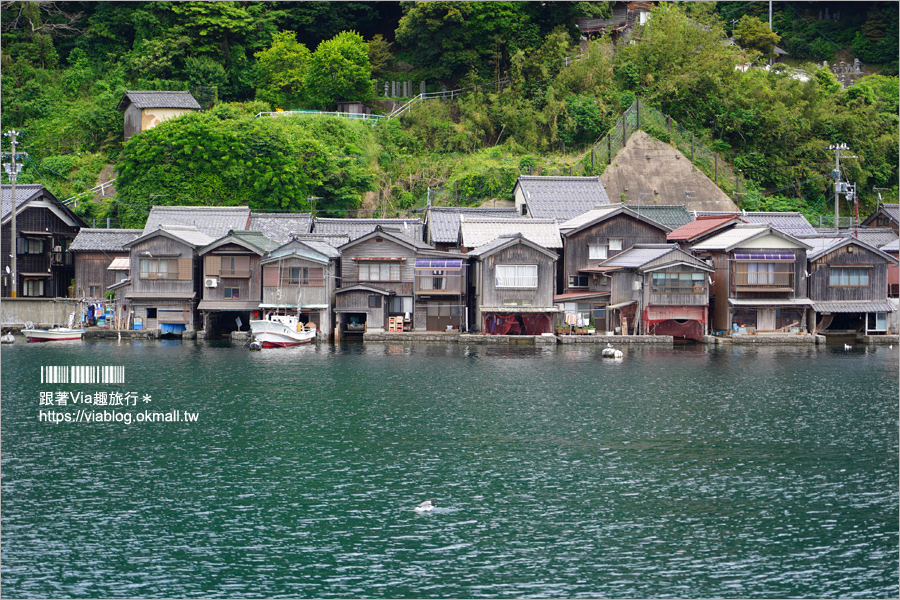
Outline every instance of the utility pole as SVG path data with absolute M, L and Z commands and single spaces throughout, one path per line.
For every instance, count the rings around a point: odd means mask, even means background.
M 17 255 L 16 222 L 16 181 L 18 173 L 22 170 L 22 165 L 16 163 L 16 154 L 17 136 L 21 134 L 15 130 L 11 130 L 3 134 L 11 138 L 11 163 L 5 163 L 4 167 L 9 177 L 11 185 L 11 229 L 10 238 L 11 260 L 11 272 L 10 270 L 11 283 L 10 290 L 12 299 L 17 297 Z
M 841 151 L 850 151 L 850 148 L 845 144 L 833 144 L 827 149 L 835 152 L 835 167 L 831 174 L 834 181 L 835 190 L 834 201 L 834 229 L 838 232 L 839 224 L 839 206 L 840 194 L 844 193 L 848 195 L 848 199 L 855 198 L 855 186 L 849 186 L 848 183 L 841 180 L 841 167 L 840 162 L 842 158 L 858 158 L 855 156 L 842 156 Z

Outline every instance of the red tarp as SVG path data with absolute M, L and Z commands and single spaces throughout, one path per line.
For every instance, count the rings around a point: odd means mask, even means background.
M 484 334 L 499 335 L 519 334 L 532 335 L 538 335 L 552 332 L 552 318 L 547 313 L 530 313 L 503 315 L 495 313 L 491 313 L 484 316 L 484 325 L 483 330 Z
M 642 317 L 645 331 L 652 335 L 669 335 L 676 337 L 701 341 L 704 333 L 704 325 L 707 321 L 708 308 L 703 306 L 668 306 L 664 307 L 650 307 L 644 310 Z

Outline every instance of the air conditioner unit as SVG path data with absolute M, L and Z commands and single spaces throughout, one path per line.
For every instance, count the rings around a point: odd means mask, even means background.
M 217 279 L 213 277 L 209 277 L 205 278 L 205 287 L 212 288 L 218 287 L 217 286 Z

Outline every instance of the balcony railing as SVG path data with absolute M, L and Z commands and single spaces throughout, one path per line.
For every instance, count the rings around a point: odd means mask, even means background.
M 734 285 L 735 291 L 793 291 L 794 287 L 794 275 L 793 271 L 759 271 L 755 272 L 751 271 L 746 271 L 738 269 L 734 273 Z
M 416 294 L 431 295 L 438 295 L 442 294 L 453 295 L 457 295 L 461 293 L 462 283 L 462 276 L 459 274 L 442 275 L 424 274 L 416 274 L 415 283 L 415 288 Z

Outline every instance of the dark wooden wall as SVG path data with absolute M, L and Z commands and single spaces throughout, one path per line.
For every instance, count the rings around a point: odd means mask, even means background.
M 482 258 L 481 278 L 481 297 L 479 302 L 480 306 L 503 306 L 505 300 L 512 299 L 531 300 L 534 307 L 554 307 L 553 301 L 555 282 L 555 261 L 544 253 L 524 244 L 516 244 L 498 252 Z M 525 288 L 521 289 L 496 288 L 495 269 L 497 265 L 538 265 L 538 287 L 534 289 Z
M 76 298 L 103 299 L 109 286 L 117 283 L 116 277 L 122 271 L 113 271 L 107 270 L 114 258 L 123 256 L 127 257 L 128 253 L 120 252 L 91 252 L 81 251 L 75 253 L 75 264 Z M 90 286 L 100 285 L 99 296 L 90 297 Z
M 636 244 L 653 243 L 666 243 L 666 232 L 652 225 L 625 214 L 620 214 L 588 228 L 573 233 L 564 237 L 563 277 L 560 279 L 566 292 L 579 290 L 568 288 L 568 276 L 577 275 L 580 269 L 597 267 L 603 260 L 589 259 L 589 245 L 608 245 L 609 238 L 619 238 L 623 240 L 622 252 Z M 590 291 L 607 291 L 608 287 L 602 277 L 598 277 L 596 287 L 592 277 Z M 610 251 L 607 256 L 612 257 L 621 251 Z
M 887 296 L 887 281 L 888 263 L 884 258 L 864 248 L 857 246 L 845 246 L 810 263 L 809 291 L 809 297 L 814 300 L 823 301 L 856 301 L 885 300 Z M 869 285 L 865 287 L 829 287 L 830 266 L 840 266 L 853 267 L 859 265 L 871 265 L 869 272 Z M 852 253 L 847 250 L 853 248 Z

